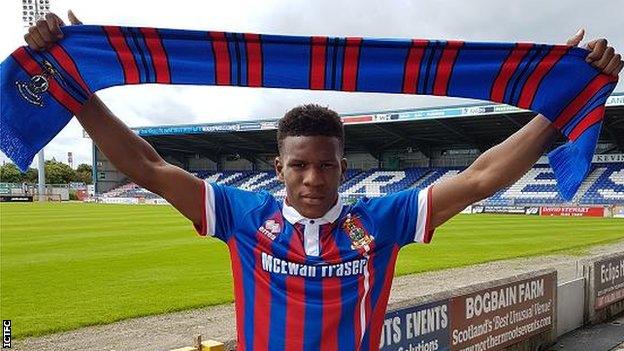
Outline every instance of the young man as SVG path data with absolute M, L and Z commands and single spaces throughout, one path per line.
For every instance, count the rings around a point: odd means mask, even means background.
M 253 193 L 230 187 L 205 182 L 184 170 L 165 162 L 150 145 L 125 126 L 94 94 L 77 117 L 98 147 L 118 169 L 138 184 L 162 196 L 193 222 L 200 236 L 213 236 L 225 242 L 230 250 L 235 290 L 238 350 L 377 350 L 398 250 L 403 246 L 414 242 L 428 243 L 431 239 L 434 229 L 469 205 L 516 181 L 534 164 L 557 134 L 546 118 L 539 115 L 508 139 L 483 154 L 466 170 L 453 178 L 422 190 L 410 189 L 380 198 L 362 200 L 351 206 L 343 205 L 337 191 L 348 166 L 343 156 L 344 138 L 343 126 L 337 113 L 314 104 L 295 107 L 280 120 L 277 135 L 279 155 L 274 162 L 279 181 L 285 182 L 287 197 L 282 203 L 266 193 Z M 41 50 L 48 48 L 61 37 L 60 18 L 49 15 L 30 29 L 25 38 L 31 48 Z M 607 74 L 617 75 L 624 64 L 603 38 L 587 44 L 593 64 Z M 584 36 L 580 30 L 567 44 L 577 46 Z M 79 23 L 71 13 L 72 23 Z

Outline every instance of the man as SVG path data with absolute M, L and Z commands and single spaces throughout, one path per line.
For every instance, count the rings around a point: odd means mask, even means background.
M 76 117 L 100 149 L 116 167 L 139 185 L 165 198 L 193 223 L 201 236 L 213 236 L 225 242 L 230 250 L 234 280 L 238 343 L 238 350 L 377 350 L 398 250 L 403 246 L 415 242 L 428 243 L 431 239 L 434 229 L 472 203 L 485 198 L 520 178 L 538 159 L 558 134 L 546 119 L 539 115 L 508 139 L 484 153 L 465 171 L 454 177 L 422 190 L 410 189 L 377 199 L 364 199 L 351 206 L 343 205 L 337 191 L 348 166 L 343 154 L 345 133 L 337 112 L 315 105 L 304 105 L 292 109 L 280 120 L 277 133 L 279 156 L 275 158 L 275 169 L 280 181 L 285 182 L 287 198 L 282 203 L 266 193 L 255 193 L 202 181 L 186 171 L 164 161 L 151 146 L 125 126 L 94 94 Z M 25 39 L 31 48 L 42 51 L 62 37 L 60 18 L 51 14 L 31 28 Z M 592 52 L 587 59 L 606 74 L 618 75 L 624 64 L 603 38 L 587 44 Z M 585 34 L 580 30 L 567 44 L 578 45 Z M 70 12 L 71 23 L 80 23 Z

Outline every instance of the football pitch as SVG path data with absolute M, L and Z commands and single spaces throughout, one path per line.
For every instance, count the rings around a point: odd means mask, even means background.
M 170 206 L 153 206 L 85 204 L 80 203 L 14 204 L 0 204 L 0 272 L 1 318 L 12 320 L 12 331 L 15 338 L 40 335 L 97 324 L 106 324 L 123 319 L 203 307 L 233 301 L 229 256 L 226 245 L 215 239 L 198 237 L 189 222 Z M 401 250 L 396 270 L 397 275 L 470 265 L 488 261 L 556 252 L 583 253 L 583 248 L 624 238 L 624 219 L 542 217 L 518 215 L 460 215 L 438 229 L 430 245 L 410 245 Z

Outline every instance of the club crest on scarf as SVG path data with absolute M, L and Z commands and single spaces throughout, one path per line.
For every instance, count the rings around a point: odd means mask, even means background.
M 59 76 L 55 68 L 47 61 L 43 61 L 43 70 L 42 74 L 39 74 L 32 77 L 29 82 L 17 81 L 15 83 L 20 94 L 26 101 L 39 107 L 43 107 L 43 101 L 42 94 L 48 91 L 49 87 L 49 79 L 54 78 Z
M 357 216 L 353 216 L 349 213 L 343 223 L 342 227 L 349 237 L 351 241 L 351 248 L 355 250 L 363 250 L 367 253 L 370 249 L 370 245 L 374 239 L 373 236 L 366 232 Z

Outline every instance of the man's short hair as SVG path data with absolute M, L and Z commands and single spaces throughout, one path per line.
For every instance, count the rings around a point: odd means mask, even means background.
M 315 104 L 304 104 L 296 107 L 287 112 L 280 120 L 278 126 L 277 137 L 278 148 L 281 154 L 284 139 L 289 136 L 325 136 L 334 137 L 339 140 L 341 154 L 343 153 L 344 145 L 344 131 L 343 124 L 338 113 L 326 107 Z

